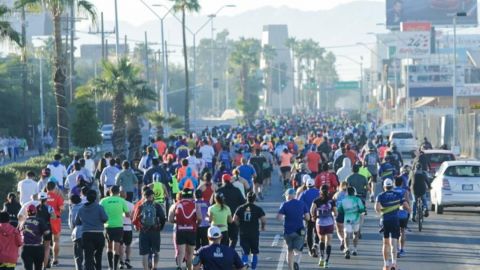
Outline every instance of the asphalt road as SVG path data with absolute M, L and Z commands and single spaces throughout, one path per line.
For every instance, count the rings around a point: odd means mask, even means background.
M 424 270 L 428 269 L 451 270 L 473 270 L 480 269 L 480 208 L 447 208 L 444 215 L 437 215 L 433 213 L 425 220 L 424 229 L 420 234 L 415 224 L 408 225 L 412 231 L 408 233 L 407 248 L 407 256 L 398 261 L 401 270 Z M 284 261 L 285 255 L 285 247 L 281 237 L 282 231 L 282 226 L 280 222 L 275 220 L 276 212 L 283 198 L 281 188 L 278 182 L 274 182 L 273 186 L 267 189 L 266 200 L 258 204 L 264 208 L 267 215 L 268 221 L 267 230 L 261 234 L 261 251 L 258 269 L 274 269 L 278 270 L 289 269 Z M 334 236 L 332 255 L 330 261 L 330 269 L 349 269 L 362 270 L 381 269 L 383 263 L 381 255 L 381 236 L 378 232 L 378 219 L 369 205 L 369 214 L 366 218 L 365 224 L 362 231 L 363 237 L 358 246 L 358 256 L 348 260 L 344 259 L 339 249 L 339 241 Z M 172 242 L 172 226 L 168 224 L 162 234 L 161 260 L 159 269 L 175 269 L 174 254 Z M 73 257 L 73 251 L 68 228 L 64 225 L 61 240 L 61 248 L 60 265 L 56 269 L 74 270 Z M 301 262 L 301 269 L 317 269 L 317 259 L 311 258 L 304 252 Z M 138 254 L 138 240 L 135 236 L 133 244 L 133 252 L 132 263 L 135 269 L 141 269 L 141 260 Z M 104 268 L 107 269 L 106 255 L 104 255 Z

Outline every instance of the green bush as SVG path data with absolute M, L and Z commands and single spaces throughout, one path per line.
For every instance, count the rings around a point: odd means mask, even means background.
M 53 161 L 54 151 L 53 151 L 41 156 L 31 158 L 24 162 L 18 163 L 14 163 L 10 164 L 0 167 L 0 200 L 3 200 L 9 192 L 16 191 L 16 187 L 18 182 L 24 179 L 28 171 L 32 171 L 36 174 L 38 179 L 42 169 L 46 167 L 50 163 Z M 62 163 L 67 166 L 72 160 L 71 156 L 64 156 L 62 159 Z

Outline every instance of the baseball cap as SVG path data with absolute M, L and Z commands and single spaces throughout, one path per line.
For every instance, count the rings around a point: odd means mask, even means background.
M 39 199 L 41 200 L 48 199 L 48 194 L 44 192 L 40 192 L 39 195 Z
M 308 178 L 306 182 L 307 187 L 311 187 L 315 186 L 315 180 L 311 178 Z
M 27 209 L 27 213 L 30 215 L 36 214 L 37 210 L 35 206 L 36 205 L 30 204 Z
M 209 238 L 213 239 L 217 239 L 221 237 L 222 235 L 221 230 L 216 226 L 212 226 L 208 229 L 208 233 L 207 233 Z
M 222 180 L 225 182 L 231 182 L 231 178 L 232 179 L 230 175 L 229 174 L 225 174 L 222 176 Z
M 292 188 L 290 188 L 285 191 L 285 196 L 295 195 L 296 193 L 294 189 Z
M 308 185 L 308 181 L 312 179 L 311 178 L 309 175 L 305 174 L 304 176 L 303 174 L 302 181 L 303 183 Z
M 385 180 L 383 184 L 384 187 L 393 187 L 393 183 L 392 179 L 389 179 L 389 178 Z

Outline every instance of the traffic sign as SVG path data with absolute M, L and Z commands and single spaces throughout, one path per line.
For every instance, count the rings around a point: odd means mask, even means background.
M 357 81 L 340 81 L 335 83 L 334 88 L 336 90 L 356 90 L 360 89 L 360 83 Z

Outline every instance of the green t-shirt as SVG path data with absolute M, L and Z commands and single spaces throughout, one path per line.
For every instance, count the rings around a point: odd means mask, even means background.
M 347 196 L 347 197 L 343 199 L 338 207 L 339 212 L 344 213 L 344 223 L 347 223 L 354 224 L 358 223 L 360 220 L 360 214 L 364 212 L 365 212 L 365 208 L 360 198 L 359 198 L 355 196 Z
M 122 198 L 117 196 L 110 196 L 105 198 L 100 201 L 100 204 L 104 209 L 108 217 L 108 221 L 105 225 L 106 228 L 123 228 L 123 219 L 124 213 L 128 213 L 129 211 L 126 201 Z
M 359 174 L 364 176 L 367 180 L 370 179 L 371 175 L 372 176 L 367 167 L 362 166 L 361 168 L 360 166 L 359 173 Z
M 208 213 L 209 212 L 210 213 L 210 217 L 211 225 L 219 227 L 222 232 L 224 232 L 228 230 L 228 216 L 232 216 L 230 209 L 227 205 L 224 205 L 224 207 L 222 210 L 220 205 L 216 204 L 214 205 L 209 207 Z

